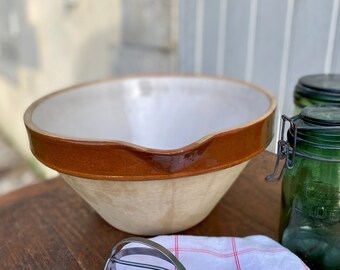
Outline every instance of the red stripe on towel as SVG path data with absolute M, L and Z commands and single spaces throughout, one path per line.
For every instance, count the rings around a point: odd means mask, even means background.
M 234 257 L 237 270 L 241 270 L 240 264 L 237 251 L 236 246 L 236 241 L 234 237 L 232 237 L 232 245 Z

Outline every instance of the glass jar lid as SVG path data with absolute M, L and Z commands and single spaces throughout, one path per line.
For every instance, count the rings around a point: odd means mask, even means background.
M 318 106 L 312 106 L 306 107 L 301 110 L 300 116 L 303 121 L 308 124 L 311 124 L 323 126 L 340 126 L 340 104 L 339 106 L 335 105 L 320 105 Z
M 296 104 L 301 98 L 306 98 L 312 100 L 316 102 L 321 101 L 321 102 L 340 103 L 340 74 L 317 74 L 313 75 L 310 75 L 300 78 L 295 88 L 294 96 Z

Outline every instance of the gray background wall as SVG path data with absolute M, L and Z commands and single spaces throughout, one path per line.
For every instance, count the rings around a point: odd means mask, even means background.
M 293 90 L 298 78 L 307 74 L 340 72 L 340 39 L 339 0 L 288 0 L 284 1 L 272 0 L 181 0 L 180 4 L 179 61 L 179 70 L 185 73 L 208 74 L 225 76 L 253 82 L 270 90 L 278 100 L 278 114 L 284 113 L 289 115 L 293 114 Z

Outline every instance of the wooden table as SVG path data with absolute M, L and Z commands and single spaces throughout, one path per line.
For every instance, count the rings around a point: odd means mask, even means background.
M 131 235 L 113 228 L 103 220 L 60 178 L 55 179 L 24 188 L 0 198 L 0 269 L 102 269 L 114 245 L 120 240 Z M 263 234 L 278 240 L 281 183 L 268 183 L 264 182 L 264 176 L 272 172 L 275 156 L 265 151 L 254 159 L 250 163 L 211 214 L 201 224 L 181 233 L 184 234 L 210 236 L 244 236 L 258 234 Z

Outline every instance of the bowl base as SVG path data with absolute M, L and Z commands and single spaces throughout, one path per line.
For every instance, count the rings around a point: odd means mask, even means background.
M 118 229 L 129 233 L 148 236 L 175 233 L 188 229 L 196 225 L 206 218 L 230 187 L 247 164 L 248 161 L 242 163 L 226 169 L 194 176 L 172 179 L 153 180 L 143 181 L 131 181 L 127 180 L 121 181 L 87 179 L 61 174 L 66 182 L 105 220 L 111 225 Z

